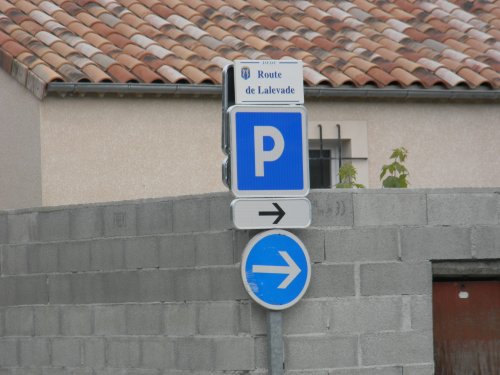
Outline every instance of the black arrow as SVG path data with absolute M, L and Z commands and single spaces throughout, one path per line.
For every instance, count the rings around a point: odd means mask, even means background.
M 276 220 L 272 223 L 274 224 L 278 224 L 283 217 L 285 216 L 285 212 L 277 203 L 273 203 L 274 207 L 278 210 L 276 211 L 259 211 L 259 216 L 277 216 Z

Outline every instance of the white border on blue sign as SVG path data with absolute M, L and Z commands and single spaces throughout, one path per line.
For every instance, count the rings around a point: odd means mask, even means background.
M 231 176 L 231 191 L 235 197 L 304 197 L 308 195 L 310 187 L 309 174 L 309 160 L 307 122 L 307 111 L 305 107 L 301 106 L 273 106 L 269 105 L 263 106 L 251 106 L 235 105 L 228 109 L 230 125 L 230 138 Z M 303 189 L 299 190 L 238 190 L 237 152 L 236 131 L 236 114 L 240 112 L 279 112 L 302 113 L 302 134 L 303 184 Z
M 241 266 L 241 272 L 243 284 L 247 292 L 254 301 L 260 305 L 268 309 L 277 311 L 286 309 L 296 304 L 303 296 L 307 290 L 310 282 L 311 274 L 311 266 L 309 254 L 305 246 L 299 238 L 293 234 L 287 231 L 279 229 L 275 229 L 260 233 L 251 239 L 246 246 L 242 255 Z M 255 294 L 247 281 L 245 268 L 248 256 L 251 250 L 257 242 L 264 238 L 274 234 L 283 235 L 292 238 L 301 248 L 306 259 L 307 267 L 307 276 L 305 284 L 299 295 L 289 303 L 281 305 L 276 305 L 270 304 L 264 301 L 257 296 Z

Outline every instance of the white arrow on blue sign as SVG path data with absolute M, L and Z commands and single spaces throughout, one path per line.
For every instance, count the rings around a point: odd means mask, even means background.
M 291 307 L 300 300 L 306 291 L 309 284 L 311 273 L 311 267 L 308 253 L 302 242 L 292 233 L 282 230 L 271 230 L 256 235 L 247 245 L 242 256 L 241 272 L 244 285 L 251 298 L 259 304 L 271 310 L 281 310 Z
M 236 197 L 302 197 L 307 195 L 309 191 L 309 166 L 307 124 L 307 113 L 304 107 L 300 106 L 279 107 L 275 106 L 233 106 L 228 110 L 230 121 L 231 190 Z

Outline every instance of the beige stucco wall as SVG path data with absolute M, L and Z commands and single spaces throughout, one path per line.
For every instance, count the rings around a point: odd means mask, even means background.
M 220 166 L 223 155 L 220 151 L 220 107 L 219 100 L 162 98 L 107 98 L 48 98 L 43 102 L 41 130 L 43 203 L 49 205 L 84 202 L 92 202 L 193 194 L 222 190 Z
M 226 190 L 221 181 L 221 164 L 223 157 L 220 147 L 220 100 L 216 98 L 109 98 L 61 98 L 51 97 L 43 100 L 41 115 L 42 170 L 43 204 L 49 205 L 131 199 L 201 193 Z M 378 177 L 382 164 L 387 163 L 392 148 L 404 146 L 409 150 L 408 167 L 410 171 L 411 187 L 455 187 L 500 186 L 500 158 L 497 153 L 500 142 L 500 106 L 495 104 L 398 103 L 380 102 L 363 103 L 334 100 L 329 102 L 309 100 L 307 105 L 311 127 L 323 122 L 328 135 L 336 124 L 366 124 L 367 142 L 367 172 L 361 174 L 362 182 L 371 187 L 381 187 Z
M 0 68 L 0 209 L 7 209 L 40 206 L 42 202 L 41 181 L 40 146 L 40 118 L 39 111 L 40 103 L 35 97 L 4 71 Z
M 391 103 L 387 102 L 355 103 L 336 102 L 329 104 L 312 102 L 308 104 L 311 125 L 329 118 L 334 122 L 343 120 L 356 121 L 367 121 L 369 187 L 382 187 L 379 178 L 382 165 L 389 163 L 389 158 L 392 148 L 403 146 L 409 150 L 409 156 L 406 164 L 410 172 L 410 187 L 416 188 L 439 187 L 500 187 L 500 158 L 499 154 L 500 136 L 500 104 L 474 104 L 437 102 L 433 103 Z

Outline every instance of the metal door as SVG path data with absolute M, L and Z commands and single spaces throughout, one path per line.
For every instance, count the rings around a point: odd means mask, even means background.
M 435 375 L 500 375 L 500 281 L 436 281 L 433 285 L 433 315 L 434 329 Z

